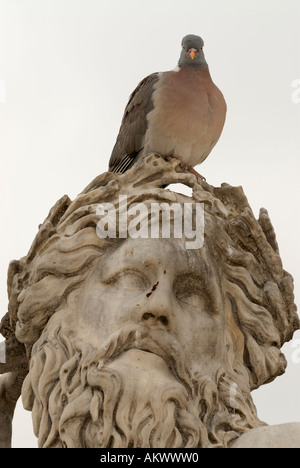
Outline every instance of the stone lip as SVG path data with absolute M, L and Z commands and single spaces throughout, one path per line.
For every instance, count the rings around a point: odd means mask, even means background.
M 101 358 L 97 367 L 99 370 L 104 365 L 119 357 L 125 352 L 132 350 L 148 353 L 158 357 L 165 362 L 166 365 L 176 377 L 185 387 L 192 396 L 194 388 L 190 385 L 192 380 L 185 363 L 184 353 L 179 343 L 165 330 L 158 328 L 151 328 L 145 325 L 132 324 L 123 327 L 120 331 L 116 332 L 102 348 L 109 351 L 103 360 Z

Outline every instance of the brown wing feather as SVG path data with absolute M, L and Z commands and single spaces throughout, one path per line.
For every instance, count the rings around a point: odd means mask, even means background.
M 152 96 L 154 84 L 158 81 L 158 73 L 153 73 L 142 80 L 130 96 L 128 103 L 125 109 L 118 136 L 109 161 L 109 171 L 124 172 L 133 161 L 135 157 L 143 147 L 143 142 L 147 127 L 147 115 L 153 108 Z

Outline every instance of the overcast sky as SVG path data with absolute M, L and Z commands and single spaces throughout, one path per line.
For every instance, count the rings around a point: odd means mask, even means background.
M 300 0 L 28 0 L 0 0 L 0 198 L 1 208 L 0 317 L 7 311 L 6 276 L 9 260 L 20 258 L 27 253 L 39 225 L 44 220 L 53 204 L 65 193 L 73 199 L 94 177 L 105 171 L 128 97 L 141 79 L 152 72 L 172 69 L 177 64 L 182 36 L 190 33 L 201 35 L 205 42 L 205 53 L 213 79 L 223 92 L 228 106 L 227 119 L 222 137 L 200 170 L 210 184 L 218 186 L 223 182 L 242 186 L 256 217 L 261 206 L 267 208 L 275 228 L 284 266 L 295 278 L 296 303 L 300 296 L 300 223 L 299 218 L 300 182 Z M 252 393 L 260 418 L 270 424 L 300 420 L 299 386 L 300 382 L 300 332 L 283 348 L 289 363 L 286 375 Z M 33 447 L 37 444 L 31 426 L 31 414 L 23 409 L 19 400 L 14 423 L 13 447 Z

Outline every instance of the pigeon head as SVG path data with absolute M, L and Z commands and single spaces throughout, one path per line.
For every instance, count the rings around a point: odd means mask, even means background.
M 207 64 L 204 55 L 203 50 L 204 42 L 202 38 L 198 36 L 190 34 L 186 36 L 182 39 L 182 49 L 179 61 L 178 63 L 179 67 L 204 68 Z

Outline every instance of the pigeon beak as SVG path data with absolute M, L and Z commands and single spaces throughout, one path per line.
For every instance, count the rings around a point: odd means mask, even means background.
M 191 58 L 194 59 L 195 56 L 197 52 L 198 51 L 194 48 L 190 48 L 188 52 Z

